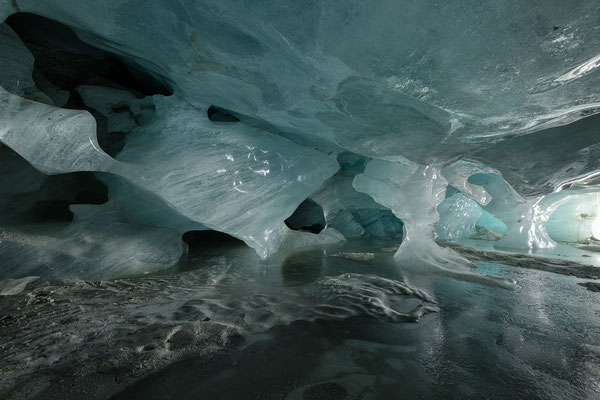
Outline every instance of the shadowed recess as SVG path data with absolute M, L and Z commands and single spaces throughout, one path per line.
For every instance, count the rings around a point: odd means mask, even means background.
M 285 222 L 290 229 L 302 231 L 308 231 L 312 233 L 320 233 L 325 227 L 326 223 L 322 206 L 310 199 L 305 199 L 298 207 L 295 211 Z

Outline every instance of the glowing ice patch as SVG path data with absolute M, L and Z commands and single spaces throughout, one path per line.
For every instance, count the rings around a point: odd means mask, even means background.
M 564 82 L 572 80 L 577 79 L 590 73 L 596 69 L 600 66 L 600 54 L 583 63 L 565 74 L 556 79 L 555 82 Z
M 248 168 L 248 169 L 260 175 L 265 176 L 270 173 L 270 170 L 268 169 L 263 169 L 255 170 L 249 167 Z
M 569 187 L 574 184 L 583 182 L 600 176 L 600 170 L 595 170 L 575 177 L 566 181 L 562 182 L 555 187 L 553 191 L 555 193 L 562 191 L 564 189 Z

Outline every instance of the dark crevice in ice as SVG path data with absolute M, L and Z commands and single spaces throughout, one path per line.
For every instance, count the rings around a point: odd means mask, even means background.
M 0 151 L 0 183 L 5 187 L 15 184 L 15 178 L 20 182 L 12 193 L 0 193 L 0 207 L 5 211 L 0 218 L 0 224 L 5 225 L 36 223 L 52 221 L 59 221 L 68 222 L 73 220 L 73 214 L 68 207 L 73 204 L 102 204 L 108 201 L 108 188 L 91 173 L 87 172 L 80 172 L 48 176 L 34 169 L 29 163 L 8 147 L 2 147 Z
M 225 233 L 211 230 L 195 230 L 184 233 L 182 239 L 189 247 L 189 253 L 198 253 L 223 250 L 234 247 L 246 247 L 244 242 Z
M 28 194 L 35 202 L 20 216 L 25 220 L 31 222 L 62 221 L 69 222 L 73 220 L 73 214 L 68 207 L 73 204 L 103 204 L 108 200 L 107 195 L 107 188 L 90 173 L 73 173 L 57 176 L 49 176 L 38 192 Z
M 105 152 L 113 157 L 121 151 L 124 146 L 127 132 L 109 132 L 106 116 L 85 104 L 77 89 L 80 85 L 94 85 L 129 91 L 139 98 L 156 94 L 171 95 L 172 90 L 155 77 L 137 67 L 131 62 L 111 53 L 83 43 L 67 25 L 36 15 L 27 13 L 18 13 L 9 17 L 6 22 L 19 36 L 36 59 L 32 76 L 37 88 L 49 97 L 56 106 L 70 109 L 87 110 L 96 119 L 98 143 Z M 130 112 L 129 108 L 122 106 L 113 112 Z
M 121 58 L 114 54 L 94 47 L 82 42 L 71 28 L 59 22 L 38 15 L 27 13 L 18 13 L 10 16 L 6 22 L 19 36 L 35 57 L 35 66 L 39 74 L 60 88 L 72 92 L 76 86 L 83 84 L 98 84 L 125 88 L 134 92 L 141 96 L 147 96 L 155 94 L 171 95 L 172 91 L 156 77 L 134 66 L 127 60 Z
M 340 170 L 344 175 L 354 176 L 363 172 L 364 172 L 366 165 L 371 159 L 354 153 L 348 152 L 341 152 L 337 157 L 337 161 L 340 166 Z
M 210 106 L 207 111 L 207 115 L 210 121 L 215 122 L 239 122 L 240 119 L 233 115 L 231 111 L 216 107 L 217 106 Z
M 291 216 L 285 220 L 285 223 L 290 229 L 302 231 L 308 231 L 314 233 L 320 233 L 325 228 L 326 224 L 323 208 L 314 201 L 310 199 L 307 199 L 302 202 Z

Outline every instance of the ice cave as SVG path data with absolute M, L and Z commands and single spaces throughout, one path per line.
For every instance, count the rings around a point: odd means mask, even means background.
M 600 3 L 596 0 L 419 0 L 0 0 L 0 399 L 286 399 L 600 399 Z

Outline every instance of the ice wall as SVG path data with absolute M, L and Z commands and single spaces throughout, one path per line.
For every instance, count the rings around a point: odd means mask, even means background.
M 419 3 L 339 1 L 318 2 L 168 1 L 0 0 L 0 81 L 0 141 L 44 174 L 92 172 L 109 187 L 106 205 L 74 206 L 76 216 L 67 231 L 74 236 L 85 215 L 111 215 L 127 225 L 148 226 L 177 237 L 189 230 L 215 229 L 243 240 L 264 258 L 284 249 L 366 236 L 406 235 L 396 256 L 398 263 L 414 269 L 430 267 L 448 274 L 470 274 L 466 259 L 437 245 L 434 240 L 494 239 L 497 249 L 551 248 L 555 241 L 584 241 L 597 236 L 596 188 L 586 184 L 552 192 L 561 184 L 600 168 L 600 142 L 596 133 L 600 103 L 598 75 L 600 39 L 595 33 L 600 11 L 594 1 L 527 3 L 509 0 L 446 5 L 427 0 Z M 319 234 L 289 229 L 284 222 L 307 197 L 322 207 L 326 226 Z M 163 265 L 171 265 L 177 249 Z
M 498 277 L 478 275 L 468 271 L 467 267 L 471 265 L 470 262 L 454 251 L 437 245 L 435 241 L 435 228 L 439 218 L 437 208 L 445 197 L 447 182 L 438 170 L 430 166 L 422 166 L 411 164 L 371 160 L 362 174 L 356 176 L 354 186 L 357 190 L 369 194 L 377 202 L 393 210 L 394 214 L 404 221 L 405 233 L 402 243 L 395 256 L 398 263 L 404 267 L 414 271 L 432 271 L 456 278 L 507 288 L 514 288 L 514 282 Z
M 209 1 L 146 1 L 112 2 L 25 0 L 3 0 L 4 17 L 19 11 L 39 14 L 70 26 L 86 42 L 119 55 L 171 83 L 174 90 L 193 104 L 211 103 L 273 123 L 283 129 L 326 138 L 362 154 L 394 156 L 400 154 L 419 162 L 449 159 L 490 140 L 577 120 L 583 111 L 597 108 L 596 58 L 600 40 L 593 34 L 599 11 L 592 0 L 569 4 L 556 0 L 541 5 L 511 1 L 484 1 L 457 7 L 429 1 L 411 4 L 386 1 L 370 4 L 362 2 L 264 3 L 231 0 L 215 4 Z M 365 127 L 370 130 L 370 141 L 363 141 Z M 510 20 L 510 29 L 503 29 Z
M 343 153 L 338 156 L 338 162 L 340 166 L 340 171 L 321 185 L 322 186 L 309 197 L 322 207 L 326 223 L 343 234 L 345 238 L 354 238 L 365 236 L 383 237 L 388 236 L 401 235 L 403 231 L 403 222 L 392 213 L 389 208 L 377 203 L 368 195 L 355 190 L 353 183 L 354 177 L 358 174 L 363 172 L 368 159 L 349 153 Z

